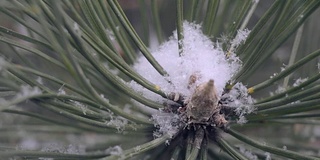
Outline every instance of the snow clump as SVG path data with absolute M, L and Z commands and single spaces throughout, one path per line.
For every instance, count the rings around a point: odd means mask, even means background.
M 164 134 L 168 134 L 171 137 L 175 135 L 183 126 L 185 126 L 178 115 L 177 114 L 160 112 L 161 113 L 157 113 L 152 116 L 152 119 L 154 122 L 155 127 L 159 128 L 158 130 L 153 133 L 154 137 L 160 137 Z
M 106 153 L 113 155 L 119 155 L 123 154 L 123 150 L 120 146 L 116 145 L 118 146 L 110 147 L 109 148 L 105 150 L 105 154 Z
M 222 99 L 222 103 L 228 107 L 234 108 L 234 110 L 236 113 L 236 114 L 238 117 L 237 123 L 242 124 L 246 123 L 247 121 L 245 117 L 246 114 L 252 113 L 255 109 L 253 105 L 253 103 L 256 101 L 248 94 L 247 90 L 249 90 L 241 83 L 236 83 L 230 91 L 222 96 L 221 99 Z
M 237 33 L 236 37 L 233 39 L 231 43 L 236 47 L 240 45 L 241 43 L 245 42 L 245 41 L 247 38 L 250 32 L 250 31 L 249 29 L 245 29 L 243 30 L 238 30 Z
M 152 52 L 153 56 L 168 73 L 167 77 L 160 75 L 150 64 L 145 57 L 141 56 L 133 67 L 140 74 L 146 79 L 160 87 L 161 90 L 167 93 L 175 92 L 176 93 L 181 93 L 187 97 L 193 93 L 194 87 L 192 88 L 188 87 L 189 77 L 196 74 L 198 78 L 194 85 L 195 86 L 213 79 L 219 96 L 221 95 L 226 84 L 237 72 L 241 66 L 241 61 L 233 53 L 227 57 L 222 48 L 218 47 L 206 36 L 202 33 L 200 25 L 184 22 L 183 27 L 184 31 L 183 48 L 183 54 L 179 57 L 178 40 L 176 32 L 175 30 L 173 35 L 168 41 L 164 43 L 156 50 Z M 131 87 L 147 98 L 161 102 L 163 101 L 160 96 L 142 87 L 132 80 L 130 83 Z
M 255 155 L 252 153 L 253 152 L 245 148 L 245 146 L 241 145 L 236 145 L 236 147 L 238 147 L 240 152 L 248 158 L 248 159 L 253 160 L 258 160 L 258 159 L 257 155 Z
M 17 98 L 22 98 L 29 97 L 41 94 L 43 92 L 39 89 L 41 88 L 36 87 L 32 87 L 28 85 L 22 85 L 20 90 L 21 91 L 17 93 L 15 97 L 15 98 L 19 99 Z
M 171 38 L 168 41 L 159 46 L 159 48 L 151 52 L 153 56 L 164 69 L 164 70 L 168 72 L 168 76 L 161 76 L 145 57 L 141 56 L 133 67 L 141 76 L 153 83 L 163 91 L 168 94 L 173 93 L 178 93 L 183 95 L 186 100 L 191 97 L 196 87 L 200 84 L 208 82 L 210 80 L 214 80 L 214 84 L 217 91 L 217 95 L 222 95 L 226 85 L 238 71 L 242 64 L 240 60 L 233 52 L 226 54 L 220 46 L 219 42 L 214 43 L 206 36 L 202 33 L 200 25 L 187 22 L 183 22 L 183 32 L 184 38 L 182 41 L 183 47 L 181 56 L 179 53 L 178 43 L 177 32 L 176 30 Z M 154 134 L 155 138 L 165 134 L 174 135 L 183 125 L 180 119 L 180 116 L 173 113 L 166 113 L 161 111 L 152 115 L 152 120 L 158 129 Z M 133 89 L 145 97 L 164 104 L 165 100 L 162 97 L 146 89 L 134 81 L 129 82 L 129 84 Z M 232 41 L 234 48 L 235 47 L 244 42 L 250 31 L 247 29 L 243 31 L 238 31 L 238 36 Z M 245 105 L 238 110 L 241 121 L 243 121 L 243 115 L 253 110 L 247 105 Z M 233 101 L 234 103 L 251 104 L 251 98 L 246 101 L 240 101 L 242 100 Z M 190 77 L 196 77 L 196 79 L 192 85 L 190 85 Z M 250 96 L 246 95 L 240 98 L 250 98 Z
M 294 82 L 293 87 L 297 87 L 298 86 L 302 83 L 308 80 L 308 78 L 299 78 Z

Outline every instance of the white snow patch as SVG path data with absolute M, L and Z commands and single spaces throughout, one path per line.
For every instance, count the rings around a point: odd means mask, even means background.
M 109 99 L 106 98 L 104 94 L 100 94 L 100 96 L 105 102 L 109 103 Z
M 27 150 L 34 150 L 38 149 L 40 145 L 38 141 L 34 138 L 32 137 L 29 137 L 22 139 L 19 145 L 18 144 L 18 149 Z
M 248 158 L 248 159 L 253 160 L 258 160 L 258 157 L 252 153 L 253 152 L 247 149 L 242 145 L 236 145 L 236 147 L 238 147 L 240 152 Z
M 80 37 L 82 33 L 82 32 L 79 25 L 77 24 L 79 23 L 74 22 L 73 27 L 73 28 L 76 34 L 77 33 Z
M 112 111 L 108 110 L 109 111 L 103 112 L 105 116 L 108 120 L 104 122 L 109 126 L 114 127 L 115 127 L 119 133 L 123 132 L 125 128 L 129 122 L 127 119 L 120 116 L 116 116 Z
M 283 63 L 281 68 L 280 66 L 280 72 L 281 72 L 285 71 L 288 66 L 288 65 L 284 63 Z
M 183 51 L 183 55 L 179 56 L 177 35 L 176 30 L 170 40 L 164 43 L 156 50 L 152 53 L 154 57 L 168 73 L 169 77 L 164 77 L 159 74 L 143 56 L 139 58 L 137 63 L 134 65 L 134 69 L 145 78 L 159 86 L 164 91 L 167 93 L 175 92 L 176 93 L 181 93 L 188 97 L 192 94 L 194 87 L 188 90 L 189 77 L 196 73 L 199 75 L 198 79 L 195 83 L 195 86 L 202 83 L 207 82 L 211 79 L 213 79 L 219 96 L 221 95 L 226 84 L 239 69 L 241 66 L 241 61 L 233 53 L 227 58 L 222 48 L 218 47 L 206 36 L 202 33 L 200 25 L 184 22 L 183 26 L 184 28 Z M 142 87 L 132 80 L 129 84 L 130 84 L 132 88 L 147 98 L 158 101 L 162 101 L 161 97 L 153 93 Z M 238 41 L 243 38 L 239 37 Z
M 228 106 L 229 107 L 235 108 L 235 111 L 236 113 L 239 117 L 237 121 L 237 123 L 242 124 L 247 122 L 247 121 L 244 116 L 247 114 L 251 113 L 256 110 L 255 109 L 252 104 L 256 101 L 248 94 L 247 89 L 242 83 L 236 83 L 233 87 L 228 93 L 223 95 L 221 98 L 223 101 L 222 103 Z
M 271 155 L 269 152 L 265 152 L 265 156 L 266 156 L 265 160 L 272 160 Z
M 170 140 L 166 140 L 165 143 L 166 146 L 170 145 Z
M 168 134 L 171 137 L 177 133 L 185 124 L 181 121 L 179 116 L 177 114 L 169 113 L 164 113 L 162 112 L 152 115 L 152 120 L 154 123 L 155 127 L 156 127 L 159 129 L 153 133 L 154 137 L 160 137 L 164 134 Z
M 65 146 L 61 144 L 55 143 L 47 143 L 49 144 L 44 144 L 44 145 L 41 150 L 41 151 L 46 152 L 51 152 L 64 153 L 65 151 Z
M 47 143 L 49 144 L 44 144 L 44 145 L 41 150 L 41 151 L 46 152 L 53 152 L 62 153 L 77 154 L 81 154 L 85 153 L 85 147 L 82 145 L 75 145 L 71 144 L 67 146 L 62 144 L 56 143 Z
M 75 106 L 80 108 L 84 115 L 86 115 L 88 110 L 88 107 L 82 103 L 81 103 L 77 101 L 71 100 L 72 104 L 73 102 Z
M 115 129 L 119 130 L 117 131 L 120 132 L 124 131 L 125 128 L 128 123 L 128 120 L 120 116 L 111 116 L 111 120 L 110 120 L 105 123 L 109 126 L 113 126 L 117 128 Z
M 44 84 L 43 81 L 42 77 L 37 77 L 36 81 L 40 84 L 44 85 L 42 84 Z
M 134 150 L 137 152 L 139 152 L 141 150 L 141 146 L 139 145 L 135 147 L 134 146 Z
M 236 37 L 233 39 L 231 43 L 236 47 L 240 45 L 242 43 L 244 43 L 248 36 L 250 32 L 250 30 L 246 29 L 242 30 L 238 30 L 237 33 Z
M 295 87 L 298 86 L 302 83 L 308 80 L 308 78 L 299 78 L 294 82 L 293 86 Z
M 19 93 L 16 94 L 15 98 L 19 98 L 30 97 L 32 96 L 41 94 L 43 92 L 37 87 L 32 87 L 28 85 L 22 85 Z
M 73 27 L 75 28 L 73 28 L 77 33 L 79 29 L 80 29 L 78 24 L 75 22 L 74 22 Z
M 102 62 L 103 66 L 107 68 L 112 74 L 117 75 L 120 73 L 118 69 L 115 67 L 110 67 L 110 64 L 107 62 L 103 62 L 103 64 Z
M 113 155 L 121 155 L 123 152 L 123 150 L 120 146 L 116 145 L 118 146 L 110 147 L 109 148 L 105 150 L 105 154 L 106 153 Z
M 283 148 L 283 150 L 287 150 L 287 146 L 284 145 Z
M 286 87 L 285 89 L 284 87 L 279 85 L 275 91 L 274 92 L 270 92 L 270 96 L 274 96 L 273 95 L 282 93 L 286 91 Z
M 113 31 L 108 29 L 106 29 L 106 32 L 109 37 L 111 41 L 115 41 L 116 39 Z
M 87 148 L 83 145 L 77 145 L 69 144 L 66 148 L 65 153 L 74 154 L 82 154 L 86 153 L 85 149 Z
M 270 76 L 270 80 L 271 79 L 278 75 L 278 73 L 272 73 L 274 74 Z
M 61 87 L 58 91 L 58 95 L 66 95 L 66 93 L 64 89 L 62 88 Z
M 125 104 L 123 110 L 125 113 L 132 114 L 133 112 L 131 108 L 132 108 L 132 105 L 130 104 Z

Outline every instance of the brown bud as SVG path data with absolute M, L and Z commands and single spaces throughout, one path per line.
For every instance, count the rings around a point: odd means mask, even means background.
M 215 113 L 219 111 L 218 103 L 219 99 L 216 89 L 214 85 L 214 80 L 209 80 L 208 82 L 200 84 L 195 90 L 191 97 L 191 99 L 188 104 L 187 107 L 187 114 L 189 118 L 193 119 L 194 122 L 205 122 Z

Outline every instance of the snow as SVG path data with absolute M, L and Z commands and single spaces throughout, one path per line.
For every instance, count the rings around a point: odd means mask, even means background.
M 112 67 L 114 68 L 110 67 L 110 64 L 106 62 L 102 62 L 103 66 L 107 68 L 112 74 L 117 75 L 120 73 L 118 69 L 114 67 Z
M 223 95 L 221 99 L 223 99 L 223 103 L 229 107 L 235 108 L 235 111 L 239 118 L 238 117 L 237 123 L 242 124 L 247 122 L 247 121 L 244 116 L 247 114 L 251 113 L 256 110 L 255 109 L 252 104 L 256 101 L 248 94 L 247 89 L 242 83 L 236 83 L 233 87 L 228 93 Z
M 78 23 L 74 22 L 73 27 L 73 28 L 76 34 L 77 33 L 80 37 L 82 33 L 80 27 Z
M 38 83 L 43 85 L 44 83 L 43 84 L 43 79 L 41 77 L 37 77 L 36 81 L 38 82 Z
M 168 72 L 168 76 L 162 76 L 152 67 L 145 57 L 141 56 L 137 61 L 133 67 L 139 74 L 157 86 L 167 94 L 174 93 L 178 93 L 184 96 L 187 100 L 198 85 L 213 80 L 217 91 L 217 95 L 222 95 L 225 87 L 228 82 L 232 82 L 232 78 L 241 67 L 241 62 L 234 52 L 226 54 L 220 46 L 219 42 L 214 43 L 206 36 L 202 33 L 200 25 L 187 22 L 183 22 L 183 26 L 184 38 L 182 42 L 183 46 L 183 53 L 179 55 L 177 32 L 174 31 L 173 36 L 167 41 L 151 52 L 154 57 L 163 68 Z M 156 113 L 153 113 L 151 118 L 158 130 L 154 132 L 154 137 L 159 137 L 165 134 L 173 136 L 185 125 L 180 118 L 180 116 L 173 113 L 166 113 L 160 110 Z M 250 113 L 254 110 L 252 106 L 253 100 L 247 93 L 247 88 L 238 82 L 228 96 L 233 96 L 230 102 L 237 111 L 239 118 L 239 123 L 245 123 L 246 121 L 244 115 Z M 166 101 L 163 98 L 138 84 L 134 80 L 128 83 L 134 90 L 143 96 L 150 99 L 162 103 Z M 250 32 L 250 31 L 246 29 L 244 30 L 239 30 L 235 39 L 230 42 L 234 49 L 244 42 Z M 190 79 L 193 78 L 191 83 Z
M 111 116 L 111 120 L 110 120 L 105 123 L 109 126 L 113 126 L 117 128 L 115 129 L 117 129 L 119 133 L 123 131 L 124 131 L 125 128 L 128 123 L 128 120 L 120 116 Z
M 77 154 L 81 154 L 85 153 L 85 147 L 81 145 L 75 145 L 71 144 L 67 145 L 67 146 L 61 143 L 54 142 L 52 143 L 43 144 L 43 148 L 42 146 L 41 151 L 46 152 L 55 152 L 60 153 Z
M 139 74 L 157 86 L 167 94 L 174 93 L 178 93 L 184 96 L 187 100 L 198 85 L 213 80 L 217 91 L 217 95 L 221 96 L 228 81 L 232 83 L 232 78 L 241 67 L 242 64 L 238 57 L 233 52 L 240 44 L 244 42 L 250 32 L 248 29 L 238 31 L 236 38 L 230 41 L 233 47 L 233 51 L 226 54 L 218 43 L 214 43 L 206 36 L 202 33 L 200 25 L 188 22 L 184 22 L 183 25 L 184 38 L 182 42 L 183 46 L 183 53 L 179 55 L 177 31 L 173 31 L 173 36 L 166 42 L 165 42 L 151 52 L 154 57 L 163 68 L 168 72 L 168 76 L 162 76 L 154 69 L 144 56 L 141 56 L 137 61 L 133 67 Z M 179 131 L 181 127 L 185 126 L 179 116 L 173 113 L 166 113 L 161 110 L 152 114 L 152 120 L 158 129 L 154 134 L 155 137 L 159 137 L 164 134 L 172 136 Z M 244 115 L 250 113 L 254 110 L 252 106 L 253 100 L 247 93 L 247 88 L 240 83 L 237 83 L 229 96 L 234 96 L 230 102 L 237 111 L 239 118 L 238 123 L 246 123 Z M 134 81 L 130 81 L 129 84 L 136 92 L 147 98 L 162 103 L 166 101 L 163 98 L 143 87 Z M 190 83 L 191 78 L 193 78 L 192 83 Z
M 105 152 L 110 154 L 113 155 L 121 155 L 123 152 L 123 150 L 120 146 L 116 145 L 118 146 L 110 147 L 109 148 L 105 150 Z
M 286 88 L 285 88 L 281 85 L 280 84 L 274 92 L 270 92 L 270 96 L 274 96 L 273 95 L 282 93 L 286 91 Z
M 274 92 L 270 92 L 270 96 L 274 96 L 274 95 L 282 93 L 286 91 L 287 89 L 285 88 L 281 85 L 280 84 Z M 300 78 L 296 79 L 292 86 L 295 87 L 299 86 L 300 84 L 308 80 L 308 78 Z
M 236 37 L 232 40 L 232 44 L 236 47 L 240 45 L 241 43 L 245 42 L 245 41 L 247 38 L 250 32 L 250 30 L 246 29 L 242 30 L 238 30 L 237 33 Z
M 171 137 L 175 135 L 183 126 L 185 126 L 178 115 L 171 113 L 167 113 L 162 112 L 155 114 L 152 116 L 152 120 L 154 123 L 155 127 L 156 127 L 159 129 L 153 133 L 154 137 L 160 137 L 165 134 L 167 134 Z
M 271 155 L 269 152 L 265 152 L 265 156 L 266 156 L 265 160 L 272 160 Z
M 270 76 L 270 80 L 271 79 L 278 75 L 278 73 L 272 73 L 274 74 Z M 281 68 L 281 70 L 282 70 L 282 69 Z
M 25 150 L 34 150 L 38 149 L 40 145 L 38 141 L 35 138 L 31 137 L 27 137 L 23 138 L 18 146 L 17 150 L 18 149 Z
M 114 115 L 115 114 L 111 111 L 109 110 L 105 112 L 103 112 L 107 120 L 105 121 L 105 125 L 106 124 L 111 127 L 115 127 L 117 129 L 118 133 L 124 132 L 125 128 L 129 122 L 128 120 L 120 116 Z
M 88 110 L 87 106 L 77 101 L 71 100 L 71 102 L 75 105 L 73 106 L 79 107 L 82 111 L 85 116 L 87 114 L 87 110 Z
M 32 87 L 28 85 L 22 85 L 19 93 L 16 94 L 15 98 L 20 99 L 18 98 L 30 97 L 32 96 L 41 94 L 43 92 L 37 87 Z
M 134 146 L 134 150 L 137 152 L 141 151 L 141 146 L 139 145 L 135 147 Z
M 258 157 L 252 153 L 253 152 L 245 148 L 245 146 L 241 145 L 236 145 L 239 149 L 239 151 L 249 159 L 252 160 L 258 160 Z
M 299 78 L 294 82 L 293 86 L 295 87 L 298 86 L 302 83 L 308 80 L 308 78 Z
M 221 95 L 226 84 L 235 74 L 241 66 L 241 61 L 233 53 L 227 58 L 223 50 L 212 42 L 209 38 L 202 33 L 200 25 L 184 22 L 183 27 L 184 27 L 183 54 L 179 56 L 177 35 L 175 30 L 173 36 L 166 42 L 161 45 L 158 49 L 153 51 L 152 53 L 154 57 L 164 69 L 168 72 L 169 76 L 165 77 L 161 76 L 150 64 L 143 56 L 139 58 L 137 63 L 133 67 L 141 75 L 161 88 L 164 92 L 169 93 L 173 92 L 177 93 L 181 93 L 187 97 L 191 95 L 195 87 L 195 86 L 213 79 L 219 96 Z M 142 87 L 132 80 L 129 84 L 130 84 L 132 88 L 147 98 L 158 101 L 162 101 L 161 97 L 153 93 Z M 194 74 L 198 74 L 195 84 L 190 88 L 188 87 L 189 77 Z M 244 38 L 247 31 L 244 31 L 241 37 L 234 41 L 238 43 Z
M 111 41 L 115 41 L 116 39 L 114 34 L 112 30 L 106 29 L 106 32 L 109 37 Z
M 60 95 L 66 95 L 66 94 L 65 90 L 61 87 L 61 89 L 60 87 L 57 94 Z
M 63 144 L 55 143 L 47 143 L 49 144 L 44 144 L 44 145 L 41 149 L 41 151 L 46 152 L 51 152 L 64 153 L 66 150 L 65 146 Z

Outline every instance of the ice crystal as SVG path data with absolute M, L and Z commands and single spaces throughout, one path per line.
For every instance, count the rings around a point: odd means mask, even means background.
M 118 116 L 111 116 L 111 120 L 107 121 L 106 123 L 107 125 L 117 127 L 115 128 L 119 131 L 117 132 L 121 132 L 126 128 L 124 127 L 128 124 L 128 120 L 122 117 Z
M 232 44 L 236 47 L 240 45 L 242 43 L 244 43 L 248 36 L 250 32 L 250 30 L 246 29 L 242 30 L 238 30 L 237 33 L 236 37 L 232 40 Z
M 159 137 L 163 135 L 163 134 L 167 134 L 170 136 L 172 136 L 180 130 L 184 125 L 181 121 L 179 116 L 175 114 L 171 113 L 165 113 L 162 112 L 155 114 L 152 116 L 152 120 L 157 128 L 158 128 L 158 130 L 154 132 L 154 137 Z
M 242 124 L 247 122 L 247 121 L 244 116 L 247 114 L 251 113 L 256 109 L 253 107 L 254 99 L 248 94 L 247 89 L 242 83 L 236 83 L 233 87 L 229 92 L 225 94 L 221 97 L 223 105 L 234 108 L 234 110 L 238 116 L 239 117 L 237 121 L 237 123 L 238 123 Z

